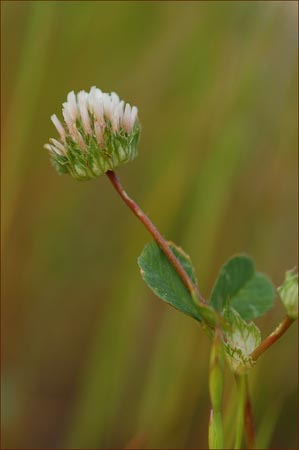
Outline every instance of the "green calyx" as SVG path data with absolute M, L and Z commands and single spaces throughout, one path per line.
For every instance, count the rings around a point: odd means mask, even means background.
M 86 134 L 78 122 L 78 129 L 86 146 L 84 150 L 69 134 L 66 138 L 66 155 L 60 155 L 53 152 L 51 155 L 51 161 L 59 174 L 63 174 L 67 173 L 78 180 L 89 180 L 100 176 L 109 170 L 113 170 L 120 165 L 124 164 L 135 159 L 138 155 L 137 146 L 140 134 L 140 124 L 136 122 L 134 127 L 129 133 L 122 129 L 114 133 L 110 124 L 105 129 L 103 135 L 103 144 L 99 145 L 95 136 Z

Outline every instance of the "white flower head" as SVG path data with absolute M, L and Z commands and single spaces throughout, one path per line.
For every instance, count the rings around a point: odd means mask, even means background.
M 137 145 L 140 133 L 140 126 L 137 107 L 124 102 L 115 92 L 104 93 L 93 85 L 89 92 L 81 91 L 76 95 L 72 90 L 67 96 L 67 101 L 63 103 L 62 113 L 63 121 L 59 120 L 55 114 L 50 117 L 59 134 L 59 139 L 52 139 L 44 146 L 49 152 L 52 161 L 59 173 L 68 173 L 78 179 L 83 180 L 96 177 L 120 165 L 135 159 L 137 155 Z

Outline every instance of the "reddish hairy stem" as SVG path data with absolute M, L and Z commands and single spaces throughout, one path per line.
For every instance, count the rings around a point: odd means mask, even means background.
M 130 198 L 123 188 L 117 175 L 112 171 L 107 171 L 106 174 L 114 187 L 126 204 L 143 224 L 152 236 L 166 256 L 180 277 L 184 284 L 191 294 L 193 298 L 197 298 L 200 303 L 206 303 L 204 299 L 201 295 L 189 276 L 181 264 L 172 251 L 169 245 L 152 222 L 133 199 Z
M 292 324 L 295 321 L 287 315 L 284 319 L 270 335 L 264 339 L 264 341 L 254 350 L 250 356 L 251 356 L 252 360 L 256 361 L 259 357 L 283 335 Z

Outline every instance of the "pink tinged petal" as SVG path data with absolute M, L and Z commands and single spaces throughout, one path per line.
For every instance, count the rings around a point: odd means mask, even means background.
M 92 86 L 90 90 L 89 95 L 92 94 L 92 96 L 96 94 L 97 93 L 101 95 L 102 95 L 102 91 L 98 88 L 95 87 L 97 86 Z
M 104 113 L 107 118 L 111 121 L 112 117 L 112 102 L 110 96 L 107 94 L 103 94 L 103 103 Z
M 111 98 L 111 100 L 113 107 L 118 105 L 120 101 L 119 97 L 115 92 L 111 92 L 110 96 Z
M 51 146 L 47 143 L 46 145 L 45 143 L 43 147 L 48 151 L 52 152 L 52 150 Z
M 130 131 L 130 124 L 131 110 L 131 106 L 127 103 L 125 107 L 125 109 L 123 118 L 123 122 L 122 124 L 124 129 L 128 132 Z
M 90 88 L 89 95 L 93 96 L 97 89 L 96 86 L 93 86 Z
M 64 119 L 65 122 L 68 128 L 70 134 L 73 135 L 74 131 L 74 127 L 75 123 L 72 119 L 69 111 L 68 108 L 63 107 L 62 112 Z
M 70 106 L 68 102 L 64 102 L 63 105 L 63 111 L 67 111 L 67 117 L 69 122 L 75 123 L 76 121 L 76 117 L 74 113 L 74 112 Z
M 100 124 L 97 121 L 95 124 L 95 132 L 98 144 L 101 145 L 104 143 L 103 134 Z
M 113 115 L 112 119 L 111 123 L 112 121 L 112 128 L 114 132 L 117 132 L 119 129 L 119 115 L 117 110 L 116 110 Z
M 63 112 L 64 119 L 66 123 L 69 130 L 69 133 L 71 137 L 79 146 L 82 150 L 86 150 L 86 146 L 84 141 L 76 126 L 76 124 L 71 118 L 68 109 L 63 109 L 62 114 Z
M 66 149 L 60 142 L 53 138 L 50 139 L 51 144 L 52 144 L 60 151 L 62 155 L 66 155 Z
M 136 106 L 133 106 L 131 111 L 130 124 L 130 130 L 132 130 L 134 126 L 137 116 L 138 112 L 138 110 Z
M 93 101 L 93 110 L 95 117 L 96 121 L 101 125 L 104 123 L 104 116 L 103 99 L 103 95 L 99 89 L 97 89 L 94 94 Z
M 119 115 L 120 123 L 122 123 L 124 112 L 124 102 L 123 100 L 118 104 L 117 109 L 117 111 Z
M 95 96 L 97 88 L 94 85 L 90 90 L 88 96 L 88 101 L 87 99 L 88 107 L 89 110 L 92 114 L 94 111 L 94 106 Z
M 51 153 L 55 153 L 61 156 L 62 154 L 59 149 L 57 149 L 54 145 L 46 144 L 45 143 L 44 148 L 47 150 Z
M 78 105 L 84 130 L 87 134 L 92 134 L 90 119 L 88 111 L 88 104 L 87 106 L 88 94 L 84 91 L 80 91 L 77 96 L 78 100 Z
M 86 151 L 87 149 L 86 145 L 82 136 L 76 126 L 77 125 L 74 125 L 73 136 L 72 136 L 74 140 L 79 146 L 82 151 Z
M 54 113 L 51 117 L 51 120 L 54 125 L 56 128 L 62 140 L 65 141 L 65 131 L 61 123 L 58 118 Z
M 74 91 L 72 91 L 68 94 L 67 99 L 67 101 L 68 109 L 71 117 L 75 122 L 78 117 L 78 108 L 75 93 L 74 95 Z

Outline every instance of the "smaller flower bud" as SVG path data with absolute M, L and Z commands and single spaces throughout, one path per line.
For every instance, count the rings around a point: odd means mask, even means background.
M 286 272 L 285 279 L 282 285 L 277 288 L 279 294 L 287 312 L 288 316 L 294 320 L 298 318 L 298 273 L 294 273 L 294 269 Z

